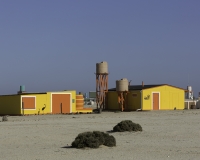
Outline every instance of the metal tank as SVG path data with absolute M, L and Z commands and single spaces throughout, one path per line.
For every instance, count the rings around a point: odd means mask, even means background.
M 128 81 L 126 78 L 122 78 L 124 79 L 118 80 L 116 82 L 116 91 L 120 92 L 127 91 L 128 91 L 129 82 Z
M 193 95 L 192 86 L 187 86 L 187 91 L 188 89 L 187 95 L 187 99 L 193 99 L 194 98 Z
M 192 87 L 191 86 L 187 86 L 187 89 L 190 93 L 192 91 Z
M 25 92 L 25 87 L 26 86 L 22 85 L 20 87 L 20 92 Z
M 108 73 L 108 63 L 104 61 L 100 63 L 96 63 L 96 74 L 103 74 Z

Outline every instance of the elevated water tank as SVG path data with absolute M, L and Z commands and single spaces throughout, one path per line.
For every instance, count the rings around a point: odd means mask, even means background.
M 25 92 L 25 87 L 26 86 L 22 85 L 20 87 L 20 92 Z
M 129 82 L 128 81 L 126 78 L 122 78 L 124 79 L 118 80 L 116 82 L 116 91 L 120 91 L 123 92 L 124 91 L 128 91 Z
M 187 86 L 187 89 L 190 93 L 192 91 L 192 87 L 191 86 Z
M 96 74 L 103 74 L 108 73 L 108 63 L 104 61 L 100 63 L 96 63 Z
M 186 98 L 189 99 L 193 99 L 193 94 L 192 87 L 191 86 L 187 86 L 187 89 L 188 91 L 186 95 L 187 95 Z

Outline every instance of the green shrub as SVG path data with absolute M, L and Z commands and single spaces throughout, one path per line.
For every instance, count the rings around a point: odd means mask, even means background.
M 133 121 L 127 120 L 123 120 L 125 121 L 122 121 L 115 126 L 113 127 L 113 131 L 117 132 L 132 131 L 142 131 L 142 127 L 138 124 L 131 122 Z
M 116 141 L 114 137 L 106 133 L 98 131 L 93 131 L 95 132 L 86 132 L 78 134 L 78 135 L 72 143 L 73 144 L 71 144 L 73 148 L 83 148 L 88 147 L 93 148 L 97 148 L 101 145 L 104 145 L 110 147 L 116 146 Z

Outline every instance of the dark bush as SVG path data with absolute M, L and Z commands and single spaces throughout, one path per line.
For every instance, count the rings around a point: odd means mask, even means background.
M 113 127 L 113 131 L 117 132 L 132 131 L 142 131 L 142 127 L 138 124 L 131 122 L 133 121 L 127 120 L 123 120 L 125 121 L 122 121 L 115 126 Z
M 114 136 L 106 134 L 109 136 L 104 135 L 106 136 L 104 136 L 105 140 L 104 145 L 110 147 L 116 146 L 116 141 L 114 137 Z
M 116 141 L 114 137 L 106 133 L 98 131 L 93 131 L 95 132 L 88 132 L 80 133 L 75 139 L 72 143 L 72 147 L 77 148 L 83 148 L 88 147 L 93 148 L 97 148 L 101 145 L 104 145 L 110 147 L 116 146 Z

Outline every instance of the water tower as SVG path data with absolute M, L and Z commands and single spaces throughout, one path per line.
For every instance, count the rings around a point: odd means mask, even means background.
M 95 72 L 96 76 L 96 99 L 97 109 L 105 109 L 105 101 L 106 93 L 108 90 L 108 63 L 104 61 L 100 63 L 96 63 L 96 74 Z
M 124 79 L 118 80 L 116 82 L 116 90 L 118 94 L 118 102 L 120 110 L 123 111 L 126 109 L 126 110 L 128 109 L 127 100 L 127 96 L 129 88 L 129 83 L 127 79 L 126 78 L 122 78 Z
M 188 93 L 187 94 L 187 99 L 193 99 L 193 95 L 192 86 L 187 86 Z

